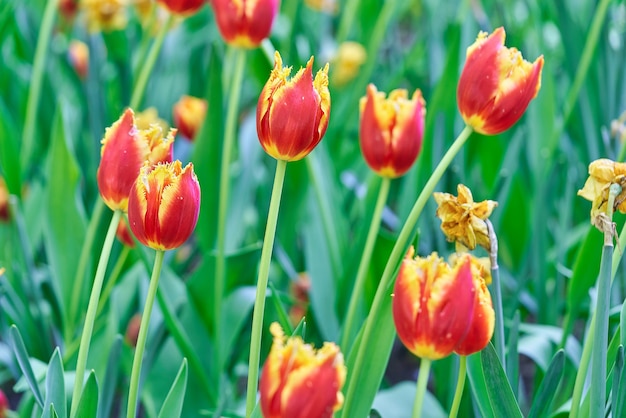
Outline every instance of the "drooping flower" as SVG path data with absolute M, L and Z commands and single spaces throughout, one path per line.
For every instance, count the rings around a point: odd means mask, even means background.
M 505 31 L 501 26 L 488 36 L 483 31 L 479 34 L 475 43 L 467 49 L 467 59 L 461 74 L 457 90 L 457 101 L 460 112 L 465 122 L 477 132 L 488 135 L 495 135 L 508 129 L 521 118 L 531 100 L 536 97 L 541 85 L 541 74 L 544 61 L 543 55 L 538 58 L 532 64 L 524 60 L 521 53 L 515 48 L 504 47 Z
M 593 224 L 600 227 L 597 221 L 606 214 L 609 194 L 609 189 L 612 184 L 616 184 L 622 187 L 622 191 L 616 196 L 613 210 L 617 210 L 622 213 L 626 213 L 626 163 L 616 162 L 609 159 L 599 159 L 590 163 L 588 170 L 589 176 L 585 183 L 583 189 L 579 190 L 577 194 L 587 200 L 592 201 L 591 214 L 591 220 Z
M 364 46 L 357 42 L 347 41 L 340 44 L 332 61 L 333 66 L 330 75 L 332 83 L 338 86 L 342 86 L 353 80 L 359 73 L 361 66 L 367 61 L 367 51 Z
M 97 31 L 107 32 L 124 29 L 127 23 L 125 4 L 123 0 L 81 0 L 81 6 L 85 12 L 87 26 L 90 32 L 99 32 Z
M 237 47 L 250 48 L 256 48 L 263 40 L 269 36 L 274 19 L 278 12 L 280 5 L 280 0 L 212 0 L 211 4 L 213 8 L 218 28 L 226 43 Z
M 434 192 L 434 197 L 438 206 L 436 214 L 442 221 L 441 228 L 449 242 L 457 241 L 472 251 L 478 244 L 490 252 L 491 246 L 486 221 L 491 214 L 493 210 L 497 205 L 496 201 L 487 200 L 480 202 L 474 202 L 470 189 L 460 183 L 457 187 L 458 197 L 452 195 L 447 193 Z
M 179 132 L 185 137 L 192 141 L 203 123 L 207 112 L 208 105 L 206 100 L 186 95 L 183 95 L 173 108 L 173 114 L 174 122 Z
M 276 322 L 269 327 L 273 337 L 273 344 L 269 355 L 263 368 L 260 381 L 260 404 L 264 418 L 331 418 L 334 412 L 341 408 L 343 401 L 341 390 L 346 378 L 346 371 L 343 356 L 338 347 L 333 343 L 326 342 L 319 350 L 315 350 L 312 346 L 304 343 L 300 337 L 286 338 L 281 328 Z
M 128 108 L 112 126 L 108 128 L 102 141 L 101 160 L 97 173 L 98 188 L 105 203 L 113 210 L 119 210 L 126 211 L 128 203 L 128 196 L 144 162 L 149 161 L 151 165 L 161 162 L 168 162 L 172 160 L 173 143 L 176 130 L 170 130 L 168 136 L 164 138 L 161 129 L 155 125 L 146 130 L 137 130 L 134 121 L 134 112 Z
M 406 173 L 415 162 L 421 149 L 424 130 L 425 102 L 419 89 L 415 90 L 410 100 L 405 89 L 393 90 L 386 99 L 385 93 L 377 91 L 375 85 L 371 84 L 367 88 L 367 95 L 361 99 L 360 144 L 363 155 L 370 168 L 383 177 L 396 178 Z
M 156 250 L 169 250 L 180 246 L 189 238 L 195 228 L 198 219 L 200 204 L 200 186 L 193 169 L 193 164 L 189 163 L 183 170 L 181 162 L 177 160 L 172 163 L 160 164 L 153 166 L 147 163 L 142 168 L 131 191 L 128 203 L 128 219 L 132 232 L 141 243 Z
M 434 360 L 446 357 L 452 353 L 466 337 L 471 326 L 476 304 L 476 292 L 469 253 L 459 258 L 452 267 L 435 253 L 426 258 L 414 257 L 414 248 L 410 247 L 401 265 L 394 288 L 392 307 L 394 322 L 400 339 L 410 352 L 419 357 Z
M 292 67 L 283 68 L 281 57 L 277 50 L 275 54 L 275 66 L 259 97 L 256 116 L 258 137 L 263 148 L 271 156 L 279 160 L 292 161 L 300 160 L 310 153 L 321 140 L 327 129 L 330 113 L 330 94 L 328 88 L 328 64 L 322 69 L 318 71 L 314 80 L 312 74 L 313 56 L 308 62 L 306 68 L 299 70 L 293 78 L 287 80 Z

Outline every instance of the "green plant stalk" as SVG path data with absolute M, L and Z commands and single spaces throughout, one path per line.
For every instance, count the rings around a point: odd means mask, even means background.
M 348 344 L 353 336 L 353 329 L 357 308 L 362 296 L 367 270 L 370 264 L 371 257 L 379 230 L 381 221 L 381 217 L 389 192 L 391 182 L 389 178 L 384 177 L 381 183 L 374 211 L 365 245 L 358 269 L 353 289 L 351 294 L 343 330 L 340 346 L 344 352 L 349 352 L 349 348 Z
M 141 368 L 147 338 L 150 319 L 155 298 L 157 293 L 159 280 L 163 262 L 164 254 L 164 250 L 157 250 L 147 296 L 141 320 L 139 332 L 133 360 L 130 382 L 127 410 L 127 418 L 135 418 L 136 414 Z
M 420 418 L 423 407 L 423 403 L 425 395 L 427 388 L 428 379 L 432 362 L 428 359 L 422 358 L 420 361 L 420 365 L 418 378 L 417 383 L 416 394 L 412 416 L 414 418 Z
M 498 253 L 498 241 L 491 221 L 487 219 L 486 221 L 488 229 L 490 244 L 490 258 L 492 282 L 494 313 L 495 311 L 495 320 L 494 339 L 496 352 L 506 374 L 506 359 L 504 325 L 504 320 L 500 278 L 497 253 Z
M 460 356 L 459 367 L 459 371 L 458 375 L 456 388 L 452 404 L 450 411 L 449 418 L 456 418 L 458 413 L 459 408 L 463 393 L 466 378 L 467 366 L 467 356 Z
M 82 391 L 87 359 L 92 335 L 103 282 L 106 269 L 115 237 L 116 232 L 122 213 L 120 210 L 116 210 L 113 215 L 107 232 L 98 264 L 94 281 L 89 301 L 79 348 L 76 369 L 76 374 L 70 411 L 70 418 L 75 418 L 78 405 Z
M 614 228 L 612 222 L 615 199 L 622 189 L 619 185 L 614 183 L 610 186 L 606 213 L 609 223 L 604 230 L 604 242 L 598 279 L 598 287 L 596 303 L 596 324 L 593 336 L 593 342 L 591 372 L 590 403 L 590 416 L 599 417 L 604 416 L 606 400 L 606 386 L 607 364 L 606 366 L 608 331 L 608 317 L 610 305 L 610 291 L 613 249 Z
M 166 35 L 169 31 L 174 21 L 175 17 L 173 14 L 169 13 L 166 22 L 161 26 L 152 46 L 144 63 L 141 68 L 139 75 L 135 84 L 131 98 L 129 107 L 134 110 L 140 106 L 147 85 L 148 79 L 157 59 Z
M 424 206 L 433 193 L 435 187 L 454 158 L 458 153 L 473 131 L 471 127 L 466 126 L 442 158 L 425 185 L 411 210 L 394 246 L 377 289 L 371 309 L 364 326 L 363 336 L 359 345 L 352 348 L 358 350 L 353 370 L 348 374 L 347 389 L 342 417 L 351 417 L 352 404 L 356 404 L 363 401 L 355 391 L 355 385 L 351 383 L 363 379 L 362 375 L 368 372 L 365 362 L 365 351 L 372 339 L 374 331 L 373 326 L 374 318 L 380 315 L 384 297 L 389 297 L 388 290 L 394 279 L 393 275 L 399 262 L 405 251 L 406 246 Z
M 225 245 L 227 217 L 227 213 L 230 191 L 230 166 L 235 140 L 240 97 L 246 58 L 246 50 L 242 48 L 235 48 L 234 52 L 235 67 L 233 71 L 233 78 L 230 87 L 230 94 L 226 119 L 225 134 L 223 146 L 220 174 L 217 225 L 217 240 L 216 244 L 217 250 L 215 265 L 214 290 L 214 332 L 217 340 L 219 335 L 221 310 L 225 287 L 226 274 Z M 220 359 L 217 364 L 222 364 Z
M 90 257 L 98 227 L 104 213 L 106 206 L 102 198 L 98 196 L 92 212 L 92 216 L 89 222 L 82 248 L 74 280 L 74 284 L 72 292 L 72 297 L 70 301 L 70 306 L 69 315 L 66 319 L 65 336 L 65 341 L 69 342 L 72 338 L 79 311 L 79 302 L 82 300 L 81 295 L 85 285 L 85 278 L 87 267 Z
M 277 160 L 277 164 L 270 203 L 265 233 L 262 250 L 257 283 L 256 295 L 253 313 L 252 328 L 249 363 L 249 370 L 247 386 L 246 407 L 246 418 L 250 418 L 255 406 L 258 383 L 258 376 L 259 370 L 261 341 L 266 294 L 270 265 L 281 198 L 287 162 L 282 160 Z
M 115 286 L 120 276 L 127 258 L 131 250 L 131 248 L 126 245 L 124 245 L 120 254 L 116 262 L 110 275 L 106 285 L 102 292 L 96 316 L 99 316 L 106 305 Z
M 336 39 L 336 43 L 339 45 L 347 40 L 351 28 L 358 9 L 359 0 L 347 0 L 345 4 L 342 8 L 342 16 L 338 28 Z
M 49 45 L 54 22 L 58 8 L 58 0 L 49 0 L 45 8 L 34 57 L 33 65 L 33 69 L 30 81 L 30 88 L 27 101 L 22 140 L 22 146 L 20 159 L 21 167 L 26 171 L 35 147 L 35 129 L 38 124 L 36 123 L 41 93 L 41 89 L 45 70 L 46 57 Z

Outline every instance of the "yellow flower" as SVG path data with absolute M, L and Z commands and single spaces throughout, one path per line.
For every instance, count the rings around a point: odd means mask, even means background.
M 593 225 L 597 225 L 595 221 L 598 217 L 606 215 L 609 190 L 611 184 L 617 184 L 622 187 L 622 192 L 615 198 L 614 210 L 618 210 L 623 213 L 626 213 L 626 163 L 615 162 L 608 159 L 599 159 L 590 163 L 588 172 L 589 176 L 583 188 L 578 191 L 578 195 L 592 202 L 591 217 Z
M 124 0 L 82 0 L 82 6 L 86 14 L 87 26 L 90 32 L 94 32 L 101 31 L 105 32 L 123 29 L 126 28 L 127 20 Z
M 457 188 L 458 194 L 458 198 L 448 193 L 434 193 L 434 198 L 438 205 L 436 214 L 442 221 L 441 228 L 449 242 L 455 241 L 472 250 L 479 244 L 488 251 L 490 250 L 490 243 L 487 225 L 485 221 L 491 214 L 494 208 L 497 206 L 497 202 L 489 200 L 478 202 L 474 202 L 470 189 L 460 183 Z
M 359 73 L 361 67 L 365 62 L 367 58 L 367 51 L 361 44 L 352 41 L 348 41 L 342 43 L 337 50 L 335 55 L 332 61 L 333 65 L 333 69 L 331 72 L 331 78 L 334 85 L 341 86 L 345 85 L 354 79 Z

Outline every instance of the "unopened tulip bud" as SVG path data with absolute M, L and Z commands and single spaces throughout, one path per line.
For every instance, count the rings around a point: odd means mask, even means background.
M 71 40 L 68 51 L 69 61 L 79 77 L 83 80 L 87 78 L 88 73 L 89 69 L 89 49 L 87 45 L 83 42 L 76 40 Z
M 280 5 L 280 0 L 212 0 L 211 4 L 214 12 L 218 28 L 226 43 L 237 47 L 250 48 L 256 48 L 263 40 L 269 36 L 274 19 L 278 12 Z
M 181 134 L 192 142 L 203 123 L 207 112 L 208 105 L 206 100 L 190 96 L 185 95 L 173 106 L 173 113 L 174 123 Z

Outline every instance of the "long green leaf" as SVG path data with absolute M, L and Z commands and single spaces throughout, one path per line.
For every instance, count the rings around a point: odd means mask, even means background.
M 618 349 L 617 355 L 613 372 L 612 402 L 612 415 L 615 417 L 622 417 L 624 412 L 624 406 L 626 402 L 626 385 L 624 377 L 624 346 L 620 345 Z
M 20 333 L 16 326 L 12 325 L 10 329 L 11 341 L 12 339 L 14 352 L 21 370 L 37 402 L 42 409 L 44 408 L 44 399 L 42 395 L 36 378 L 32 369 L 27 351 Z
M 491 402 L 492 407 L 496 417 L 519 418 L 523 417 L 504 371 L 491 342 L 486 348 L 481 351 L 481 360 L 485 376 L 485 381 L 487 388 L 487 393 Z
M 98 406 L 98 385 L 94 370 L 92 370 L 89 374 L 82 393 L 76 413 L 76 418 L 93 418 L 97 416 Z
M 561 348 L 554 356 L 550 365 L 538 390 L 530 411 L 528 418 L 538 418 L 548 416 L 549 410 L 562 378 L 565 361 L 565 353 Z
M 158 418 L 180 417 L 181 415 L 186 390 L 188 369 L 187 366 L 187 360 L 183 358 L 183 361 L 170 390 L 159 413 Z
M 467 374 L 469 379 L 473 397 L 476 404 L 483 418 L 495 418 L 496 416 L 489 399 L 488 390 L 485 379 L 485 375 L 482 364 L 480 354 L 476 353 L 468 356 L 467 363 Z
M 66 407 L 65 386 L 63 366 L 58 346 L 54 351 L 48 366 L 46 378 L 46 394 L 43 418 L 51 417 L 52 407 L 60 418 L 66 418 Z
M 107 418 L 111 416 L 111 410 L 119 373 L 119 366 L 121 358 L 122 346 L 123 341 L 122 337 L 118 333 L 113 342 L 108 357 L 108 362 L 102 386 L 98 407 L 97 418 Z

